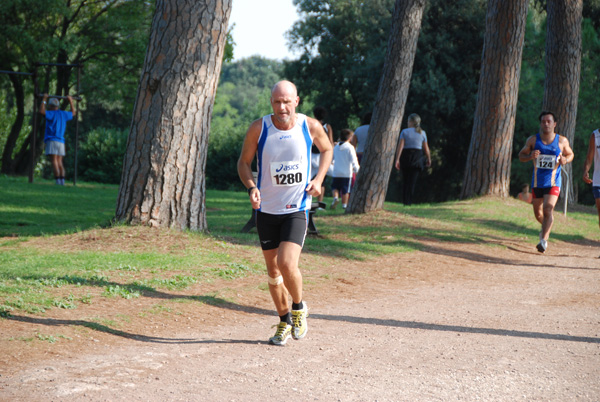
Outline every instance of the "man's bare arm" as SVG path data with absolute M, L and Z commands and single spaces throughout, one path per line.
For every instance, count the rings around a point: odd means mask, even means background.
M 246 188 L 249 189 L 249 193 L 250 199 L 253 209 L 258 209 L 260 206 L 260 193 L 256 187 L 251 166 L 256 154 L 258 146 L 258 139 L 261 132 L 262 120 L 257 120 L 252 123 L 247 132 L 244 141 L 241 153 L 237 165 L 239 177 Z
M 332 145 L 320 122 L 312 118 L 308 117 L 308 123 L 310 132 L 311 132 L 314 144 L 316 145 L 320 152 L 320 160 L 318 172 L 314 178 L 307 187 L 306 191 L 313 196 L 317 196 L 321 194 L 321 185 L 327 173 L 327 171 L 331 163 L 333 156 L 333 150 Z
M 590 185 L 593 181 L 589 178 L 589 171 L 592 165 L 593 160 L 594 156 L 595 146 L 595 136 L 592 132 L 589 142 L 588 150 L 586 156 L 586 158 L 583 169 L 583 181 Z
M 527 140 L 525 145 L 519 153 L 518 155 L 521 162 L 527 162 L 532 160 L 538 157 L 541 151 L 537 150 L 534 150 L 535 144 L 535 136 L 530 136 Z

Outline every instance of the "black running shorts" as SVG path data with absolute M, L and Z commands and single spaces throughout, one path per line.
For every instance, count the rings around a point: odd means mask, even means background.
M 276 215 L 264 213 L 256 210 L 256 225 L 262 249 L 267 250 L 277 249 L 280 243 L 286 241 L 296 243 L 302 247 L 307 231 L 308 215 L 309 211 L 300 211 L 288 214 L 280 215 Z

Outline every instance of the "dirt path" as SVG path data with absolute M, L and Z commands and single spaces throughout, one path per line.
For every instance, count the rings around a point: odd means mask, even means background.
M 22 343 L 1 341 L 5 355 L 0 360 L 0 401 L 108 401 L 127 400 L 160 401 L 253 401 L 257 400 L 326 401 L 571 401 L 599 401 L 600 395 L 600 248 L 598 244 L 578 245 L 554 242 L 547 255 L 538 255 L 531 244 L 504 242 L 502 247 L 427 242 L 424 251 L 382 257 L 366 262 L 325 260 L 327 267 L 305 271 L 306 299 L 310 309 L 309 334 L 303 341 L 290 341 L 286 347 L 268 346 L 265 341 L 275 331 L 269 327 L 277 322 L 267 293 L 251 285 L 257 277 L 240 282 L 234 302 L 219 306 L 182 305 L 182 314 L 155 317 L 121 332 L 83 332 L 75 325 L 56 316 L 42 319 L 23 317 L 0 321 L 5 331 L 58 331 L 72 330 L 73 340 L 17 351 Z

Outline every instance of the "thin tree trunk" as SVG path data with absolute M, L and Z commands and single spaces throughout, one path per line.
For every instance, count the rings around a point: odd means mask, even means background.
M 583 0 L 548 0 L 547 5 L 546 65 L 546 70 L 543 105 L 543 109 L 551 111 L 556 115 L 557 121 L 556 132 L 566 137 L 573 148 L 576 124 L 580 79 L 582 30 L 582 18 Z M 568 197 L 570 204 L 576 201 L 573 189 L 572 164 L 567 164 L 563 168 L 568 175 Z
M 522 55 L 526 24 L 528 0 L 489 0 L 488 3 L 482 63 L 472 137 L 468 153 L 461 198 L 465 198 L 481 195 L 494 195 L 505 197 L 509 195 L 512 148 Z
M 206 230 L 205 195 L 205 168 L 210 121 L 222 60 L 232 0 L 163 0 L 158 1 L 153 19 L 149 44 L 139 87 L 124 163 L 116 210 L 116 219 L 134 224 L 197 230 Z
M 396 0 L 385 62 L 370 126 L 360 170 L 346 211 L 350 213 L 363 213 L 383 208 L 392 166 L 410 83 L 419 34 L 426 0 Z
M 9 74 L 9 78 L 13 87 L 15 96 L 17 113 L 16 118 L 12 125 L 3 150 L 2 157 L 1 173 L 8 174 L 15 174 L 15 170 L 14 161 L 12 156 L 20 133 L 24 122 L 24 92 L 22 78 L 16 75 Z

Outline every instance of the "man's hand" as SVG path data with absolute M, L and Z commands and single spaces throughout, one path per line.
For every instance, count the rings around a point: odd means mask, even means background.
M 537 159 L 541 153 L 541 151 L 539 150 L 534 150 L 531 154 L 532 161 L 533 159 Z
M 584 182 L 588 184 L 592 184 L 593 183 L 593 179 L 592 181 L 589 176 L 589 172 L 586 171 L 583 176 L 583 178 Z
M 318 197 L 321 193 L 321 184 L 314 180 L 310 182 L 305 191 L 310 195 L 316 197 Z
M 250 199 L 252 208 L 256 210 L 260 208 L 261 200 L 260 191 L 255 186 L 250 192 Z
M 558 160 L 560 164 L 564 166 L 565 165 L 568 163 L 567 158 L 562 155 L 562 153 L 559 154 L 559 158 Z

